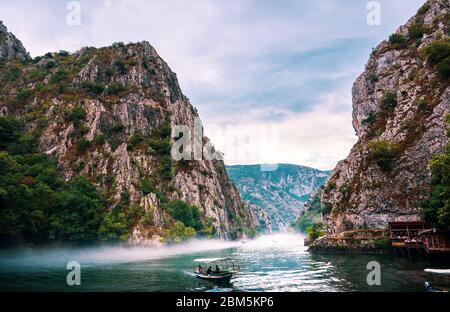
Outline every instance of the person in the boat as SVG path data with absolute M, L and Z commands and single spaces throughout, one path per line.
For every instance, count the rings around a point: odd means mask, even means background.
M 215 269 L 215 273 L 218 273 L 216 274 L 220 273 L 220 270 L 217 264 L 216 265 Z
M 207 274 L 211 274 L 212 272 L 212 268 L 211 267 L 212 266 L 208 267 L 207 272 Z
M 200 265 L 198 265 L 197 272 L 201 274 L 203 274 L 203 267 Z

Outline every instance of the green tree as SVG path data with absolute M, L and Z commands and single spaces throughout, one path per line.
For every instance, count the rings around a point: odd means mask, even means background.
M 84 177 L 77 177 L 58 194 L 56 208 L 55 212 L 51 218 L 51 231 L 57 239 L 73 241 L 95 241 L 98 235 L 104 203 L 94 186 Z
M 185 202 L 178 200 L 170 202 L 167 206 L 167 210 L 172 217 L 177 220 L 181 222 L 188 227 L 192 227 L 196 230 L 201 230 L 203 226 L 201 218 L 199 209 L 195 206 L 186 204 Z
M 99 236 L 101 240 L 113 242 L 116 241 L 124 241 L 128 238 L 128 234 L 127 219 L 125 213 L 121 211 L 112 211 L 114 212 L 104 214 L 102 222 L 99 231 Z
M 195 237 L 196 233 L 195 231 L 196 230 L 191 227 L 187 227 L 182 223 L 184 222 L 177 221 L 171 226 L 167 232 L 166 236 L 166 240 L 169 242 L 178 243 L 189 239 Z
M 425 201 L 422 205 L 421 215 L 424 222 L 432 226 L 440 228 L 450 228 L 450 144 L 444 153 L 440 154 L 434 156 L 431 162 L 432 177 L 431 184 L 431 196 L 429 200 Z
M 324 236 L 325 234 L 323 230 L 323 225 L 320 223 L 316 223 L 306 229 L 307 234 L 311 241 L 313 241 L 320 237 Z
M 5 149 L 11 144 L 17 141 L 21 137 L 23 129 L 23 125 L 18 119 L 10 117 L 0 117 L 0 149 Z
M 23 124 L 21 120 L 8 117 L 0 117 L 0 243 L 44 243 L 51 237 L 61 240 L 66 240 L 80 242 L 93 241 L 97 239 L 101 220 L 105 205 L 104 201 L 92 184 L 85 177 L 78 177 L 66 183 L 58 174 L 56 161 L 44 154 L 36 153 L 33 149 L 32 141 L 33 136 L 23 131 Z M 13 155 L 8 151 L 14 151 Z

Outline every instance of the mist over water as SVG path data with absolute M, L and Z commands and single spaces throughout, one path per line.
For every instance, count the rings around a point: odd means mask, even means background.
M 416 260 L 390 255 L 317 255 L 309 253 L 303 243 L 304 236 L 292 233 L 283 233 L 261 236 L 253 240 L 232 242 L 217 240 L 195 240 L 178 245 L 159 247 L 135 247 L 105 246 L 86 248 L 45 248 L 9 250 L 0 251 L 0 290 L 7 291 L 174 291 L 411 291 L 423 291 L 424 274 L 422 270 L 430 264 L 420 260 Z M 193 273 L 195 258 L 232 257 L 240 262 L 241 272 L 232 279 L 231 283 L 222 284 L 196 279 Z M 379 261 L 382 269 L 382 286 L 371 287 L 366 284 L 367 271 L 366 266 L 369 261 Z M 66 264 L 70 261 L 78 261 L 81 266 L 81 286 L 72 287 L 67 285 L 66 280 L 67 271 Z
M 77 261 L 85 265 L 117 264 L 124 263 L 128 263 L 160 259 L 183 254 L 212 251 L 236 247 L 240 245 L 240 242 L 219 240 L 192 240 L 181 244 L 158 247 L 135 247 L 113 246 L 102 246 L 82 248 L 64 248 L 59 247 L 43 248 L 25 248 L 14 250 L 0 250 L 0 268 L 26 266 L 36 267 L 43 266 L 47 267 L 56 266 L 60 266 L 70 261 Z

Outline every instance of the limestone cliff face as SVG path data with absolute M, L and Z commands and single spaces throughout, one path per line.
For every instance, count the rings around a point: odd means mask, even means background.
M 222 160 L 199 160 L 175 162 L 170 156 L 165 140 L 173 142 L 170 129 L 177 125 L 186 125 L 194 134 L 194 119 L 199 115 L 181 91 L 176 76 L 148 42 L 125 45 L 121 43 L 100 49 L 84 48 L 73 54 L 65 52 L 50 53 L 30 61 L 24 49 L 17 43 L 12 45 L 1 45 L 0 54 L 8 60 L 27 62 L 11 62 L 4 64 L 3 73 L 13 68 L 20 73 L 17 78 L 3 86 L 0 111 L 4 115 L 25 116 L 30 131 L 39 134 L 39 150 L 56 158 L 61 175 L 68 180 L 78 175 L 87 176 L 105 194 L 111 207 L 121 203 L 139 210 L 142 217 L 135 224 L 129 240 L 133 243 L 146 244 L 156 240 L 174 221 L 161 204 L 170 200 L 181 200 L 200 209 L 204 222 L 209 224 L 221 238 L 236 238 L 244 235 L 244 230 L 254 228 L 252 216 L 242 205 L 240 196 L 228 177 Z M 203 144 L 209 140 L 204 137 Z
M 321 204 L 325 213 L 324 218 L 330 232 L 338 233 L 349 229 L 367 227 L 382 227 L 392 220 L 405 220 L 419 218 L 420 203 L 427 197 L 429 180 L 431 175 L 429 165 L 432 155 L 442 152 L 448 140 L 444 118 L 450 111 L 450 93 L 449 82 L 439 77 L 435 67 L 427 61 L 423 51 L 433 41 L 447 37 L 449 33 L 449 11 L 450 3 L 446 0 L 430 0 L 418 12 L 415 16 L 397 30 L 396 35 L 381 43 L 372 53 L 364 71 L 353 86 L 353 124 L 359 140 L 346 159 L 338 163 L 331 176 L 321 198 Z M 375 161 L 373 154 L 377 143 L 373 142 L 380 142 L 393 151 L 396 157 L 391 157 L 392 168 L 385 168 Z
M 30 58 L 29 54 L 26 51 L 22 44 L 13 34 L 9 33 L 7 29 L 0 20 L 0 61 L 19 60 L 17 61 L 29 60 Z

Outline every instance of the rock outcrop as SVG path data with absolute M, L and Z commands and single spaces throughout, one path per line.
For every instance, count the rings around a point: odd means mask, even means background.
M 255 228 L 251 213 L 242 205 L 240 195 L 228 178 L 223 161 L 206 159 L 174 161 L 170 155 L 170 147 L 176 138 L 171 137 L 171 130 L 177 125 L 185 125 L 194 135 L 194 124 L 198 117 L 197 111 L 182 93 L 176 76 L 148 42 L 131 44 L 115 43 L 112 47 L 96 48 L 84 48 L 73 54 L 63 51 L 48 54 L 31 60 L 18 40 L 0 24 L 0 59 L 7 61 L 0 69 L 1 90 L 0 111 L 2 115 L 20 116 L 26 120 L 28 131 L 38 136 L 39 150 L 57 159 L 60 174 L 67 180 L 79 175 L 87 176 L 104 194 L 111 209 L 119 205 L 135 211 L 138 216 L 130 235 L 130 243 L 145 244 L 155 242 L 175 221 L 165 207 L 168 202 L 178 200 L 199 207 L 203 221 L 218 238 L 239 238 Z M 207 137 L 200 137 L 201 143 L 209 143 Z
M 364 71 L 353 86 L 353 124 L 359 140 L 346 159 L 340 162 L 334 170 L 321 197 L 321 204 L 325 212 L 324 219 L 330 233 L 336 233 L 359 228 L 379 228 L 394 220 L 414 220 L 419 218 L 420 204 L 428 196 L 431 174 L 429 164 L 433 155 L 442 152 L 448 141 L 446 126 L 444 121 L 445 117 L 450 111 L 450 95 L 449 80 L 439 76 L 436 66 L 430 63 L 424 52 L 429 45 L 437 40 L 445 40 L 449 34 L 449 13 L 450 3 L 446 0 L 429 0 L 418 12 L 387 41 L 382 42 L 372 53 Z
M 26 51 L 22 44 L 13 34 L 9 32 L 1 20 L 0 23 L 0 61 L 8 61 L 12 60 L 21 61 L 29 60 L 30 58 L 29 54 Z
M 368 254 L 366 253 L 374 254 L 387 253 L 392 252 L 391 242 L 387 231 L 383 230 L 356 230 L 352 231 L 342 232 L 336 235 L 329 235 L 317 238 L 316 240 L 309 245 L 308 251 L 315 253 L 361 253 Z

